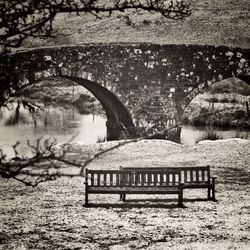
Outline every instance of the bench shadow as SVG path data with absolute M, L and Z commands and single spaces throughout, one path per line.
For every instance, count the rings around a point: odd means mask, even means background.
M 126 199 L 126 202 L 140 202 L 144 201 L 149 202 L 176 202 L 177 204 L 178 200 L 173 198 L 174 199 L 142 199 L 144 200 L 140 199 Z M 194 202 L 201 201 L 199 202 L 206 201 L 211 201 L 206 198 L 185 198 L 184 197 L 183 202 Z
M 90 204 L 86 207 L 89 208 L 124 208 L 130 209 L 137 208 L 159 208 L 170 209 L 179 208 L 177 204 L 146 204 L 130 203 L 124 202 L 126 203 L 112 203 L 106 204 L 108 203 Z M 181 207 L 184 208 L 185 208 L 185 206 Z
M 120 202 L 114 203 L 91 203 L 86 207 L 91 207 L 114 208 L 163 208 L 168 209 L 179 208 L 178 205 L 178 199 L 126 199 L 126 201 L 124 202 L 118 201 Z M 182 208 L 186 208 L 185 204 L 184 204 Z
M 146 208 L 161 208 L 168 209 L 179 208 L 177 204 L 179 200 L 175 199 L 127 199 L 126 202 L 110 203 L 102 203 L 88 204 L 87 208 L 88 207 L 97 208 Z M 212 201 L 205 198 L 187 198 L 183 200 L 184 203 L 187 202 L 208 202 Z M 182 208 L 186 208 L 187 206 L 186 207 L 185 203 Z M 146 203 L 148 202 L 154 202 L 152 203 Z

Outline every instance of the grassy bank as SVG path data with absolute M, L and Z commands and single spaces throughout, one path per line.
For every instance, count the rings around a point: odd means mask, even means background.
M 229 128 L 246 129 L 250 129 L 250 116 L 247 110 L 246 103 L 250 104 L 250 86 L 236 78 L 232 78 L 227 80 L 224 80 L 215 84 L 204 93 L 199 95 L 195 98 L 193 100 L 186 109 L 183 118 L 183 124 L 199 127 L 204 126 L 210 126 L 227 129 Z
M 102 107 L 97 99 L 89 92 L 84 88 L 78 85 L 68 81 L 64 79 L 56 79 L 50 80 L 43 81 L 25 89 L 18 93 L 19 97 L 23 97 L 31 102 L 37 102 L 41 104 L 45 107 L 51 106 L 54 107 L 64 107 L 65 109 L 69 109 L 76 108 L 79 112 L 81 114 L 99 113 L 103 113 Z

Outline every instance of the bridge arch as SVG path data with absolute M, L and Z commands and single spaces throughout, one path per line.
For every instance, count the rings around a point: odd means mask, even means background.
M 110 91 L 104 87 L 92 81 L 85 79 L 76 77 L 64 76 L 63 77 L 76 83 L 82 86 L 91 92 L 98 100 L 101 104 L 106 113 L 107 119 L 106 127 L 107 125 L 107 140 L 115 140 L 127 138 L 131 138 L 135 137 L 136 133 L 134 124 L 130 115 L 128 111 L 116 96 Z
M 106 113 L 107 119 L 107 124 L 106 122 L 107 130 L 107 141 L 113 140 L 133 138 L 136 136 L 136 129 L 130 114 L 123 104 L 114 93 L 113 93 L 105 87 L 105 82 L 97 79 L 92 73 L 86 72 L 83 68 L 79 67 L 68 68 L 64 67 L 58 69 L 52 68 L 44 72 L 46 76 L 47 73 L 47 77 L 53 76 L 55 75 L 72 81 L 84 87 L 88 90 L 98 99 Z M 43 71 L 42 76 L 44 75 Z
M 36 71 L 30 79 L 28 75 L 23 74 L 22 78 L 21 76 L 23 86 L 22 88 L 26 86 L 30 86 L 40 81 L 47 79 L 51 80 L 56 77 L 63 78 L 69 80 L 78 84 L 82 86 L 93 94 L 102 106 L 106 114 L 107 120 L 106 124 L 107 130 L 107 141 L 122 139 L 127 139 L 136 137 L 136 129 L 130 114 L 126 108 L 116 95 L 104 86 L 102 86 L 106 84 L 95 79 L 91 73 L 84 71 L 80 68 L 64 68 L 56 69 L 52 67 L 42 71 Z

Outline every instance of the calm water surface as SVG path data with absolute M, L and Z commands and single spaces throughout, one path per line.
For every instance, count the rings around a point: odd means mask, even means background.
M 31 115 L 26 109 L 20 109 L 20 113 L 17 122 L 16 120 L 15 109 L 9 110 L 2 108 L 0 112 L 0 146 L 9 157 L 13 157 L 14 155 L 12 147 L 17 141 L 21 142 L 18 148 L 21 155 L 29 155 L 29 150 L 27 146 L 27 139 L 34 143 L 39 138 L 56 138 L 60 142 L 66 142 L 74 137 L 73 141 L 89 144 L 105 140 L 106 136 L 106 117 L 103 115 L 96 115 L 92 114 L 86 115 L 80 115 L 78 112 L 71 109 L 67 110 L 63 108 L 48 108 L 43 111 L 40 111 L 34 115 Z M 187 145 L 194 145 L 199 138 L 206 132 L 204 129 L 196 129 L 198 128 L 184 126 L 182 128 L 181 139 L 181 143 Z M 237 132 L 234 130 L 224 131 L 216 131 L 222 138 L 234 138 Z M 249 132 L 245 131 L 240 133 L 242 136 L 250 138 Z M 15 123 L 15 125 L 9 125 Z
M 103 115 L 97 115 L 91 114 L 85 115 L 81 115 L 76 111 L 68 110 L 61 108 L 49 108 L 43 111 L 40 111 L 34 115 L 31 115 L 27 110 L 21 109 L 20 110 L 19 120 L 17 124 L 13 125 L 8 124 L 12 124 L 15 117 L 15 110 L 2 109 L 0 115 L 0 145 L 8 155 L 13 155 L 12 146 L 18 141 L 22 143 L 18 147 L 21 154 L 26 156 L 28 151 L 27 142 L 28 138 L 33 144 L 39 138 L 56 138 L 59 143 L 67 142 L 73 138 L 73 142 L 78 142 L 89 144 L 105 140 L 106 136 L 106 117 Z

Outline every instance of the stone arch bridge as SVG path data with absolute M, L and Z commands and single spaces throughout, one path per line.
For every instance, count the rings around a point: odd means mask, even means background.
M 173 127 L 178 123 L 185 108 L 196 95 L 213 83 L 229 77 L 235 76 L 249 83 L 250 69 L 249 65 L 250 55 L 250 49 L 245 49 L 221 46 L 175 45 L 162 45 L 146 44 L 89 44 L 78 46 L 67 46 L 32 49 L 13 53 L 1 59 L 11 73 L 5 80 L 6 87 L 10 83 L 12 87 L 3 90 L 0 97 L 2 103 L 13 93 L 26 86 L 46 78 L 63 77 L 80 84 L 93 93 L 103 106 L 107 116 L 108 140 L 134 137 L 138 135 L 138 131 L 146 130 L 150 133 L 156 133 L 157 137 L 165 138 L 170 136 L 168 128 Z

